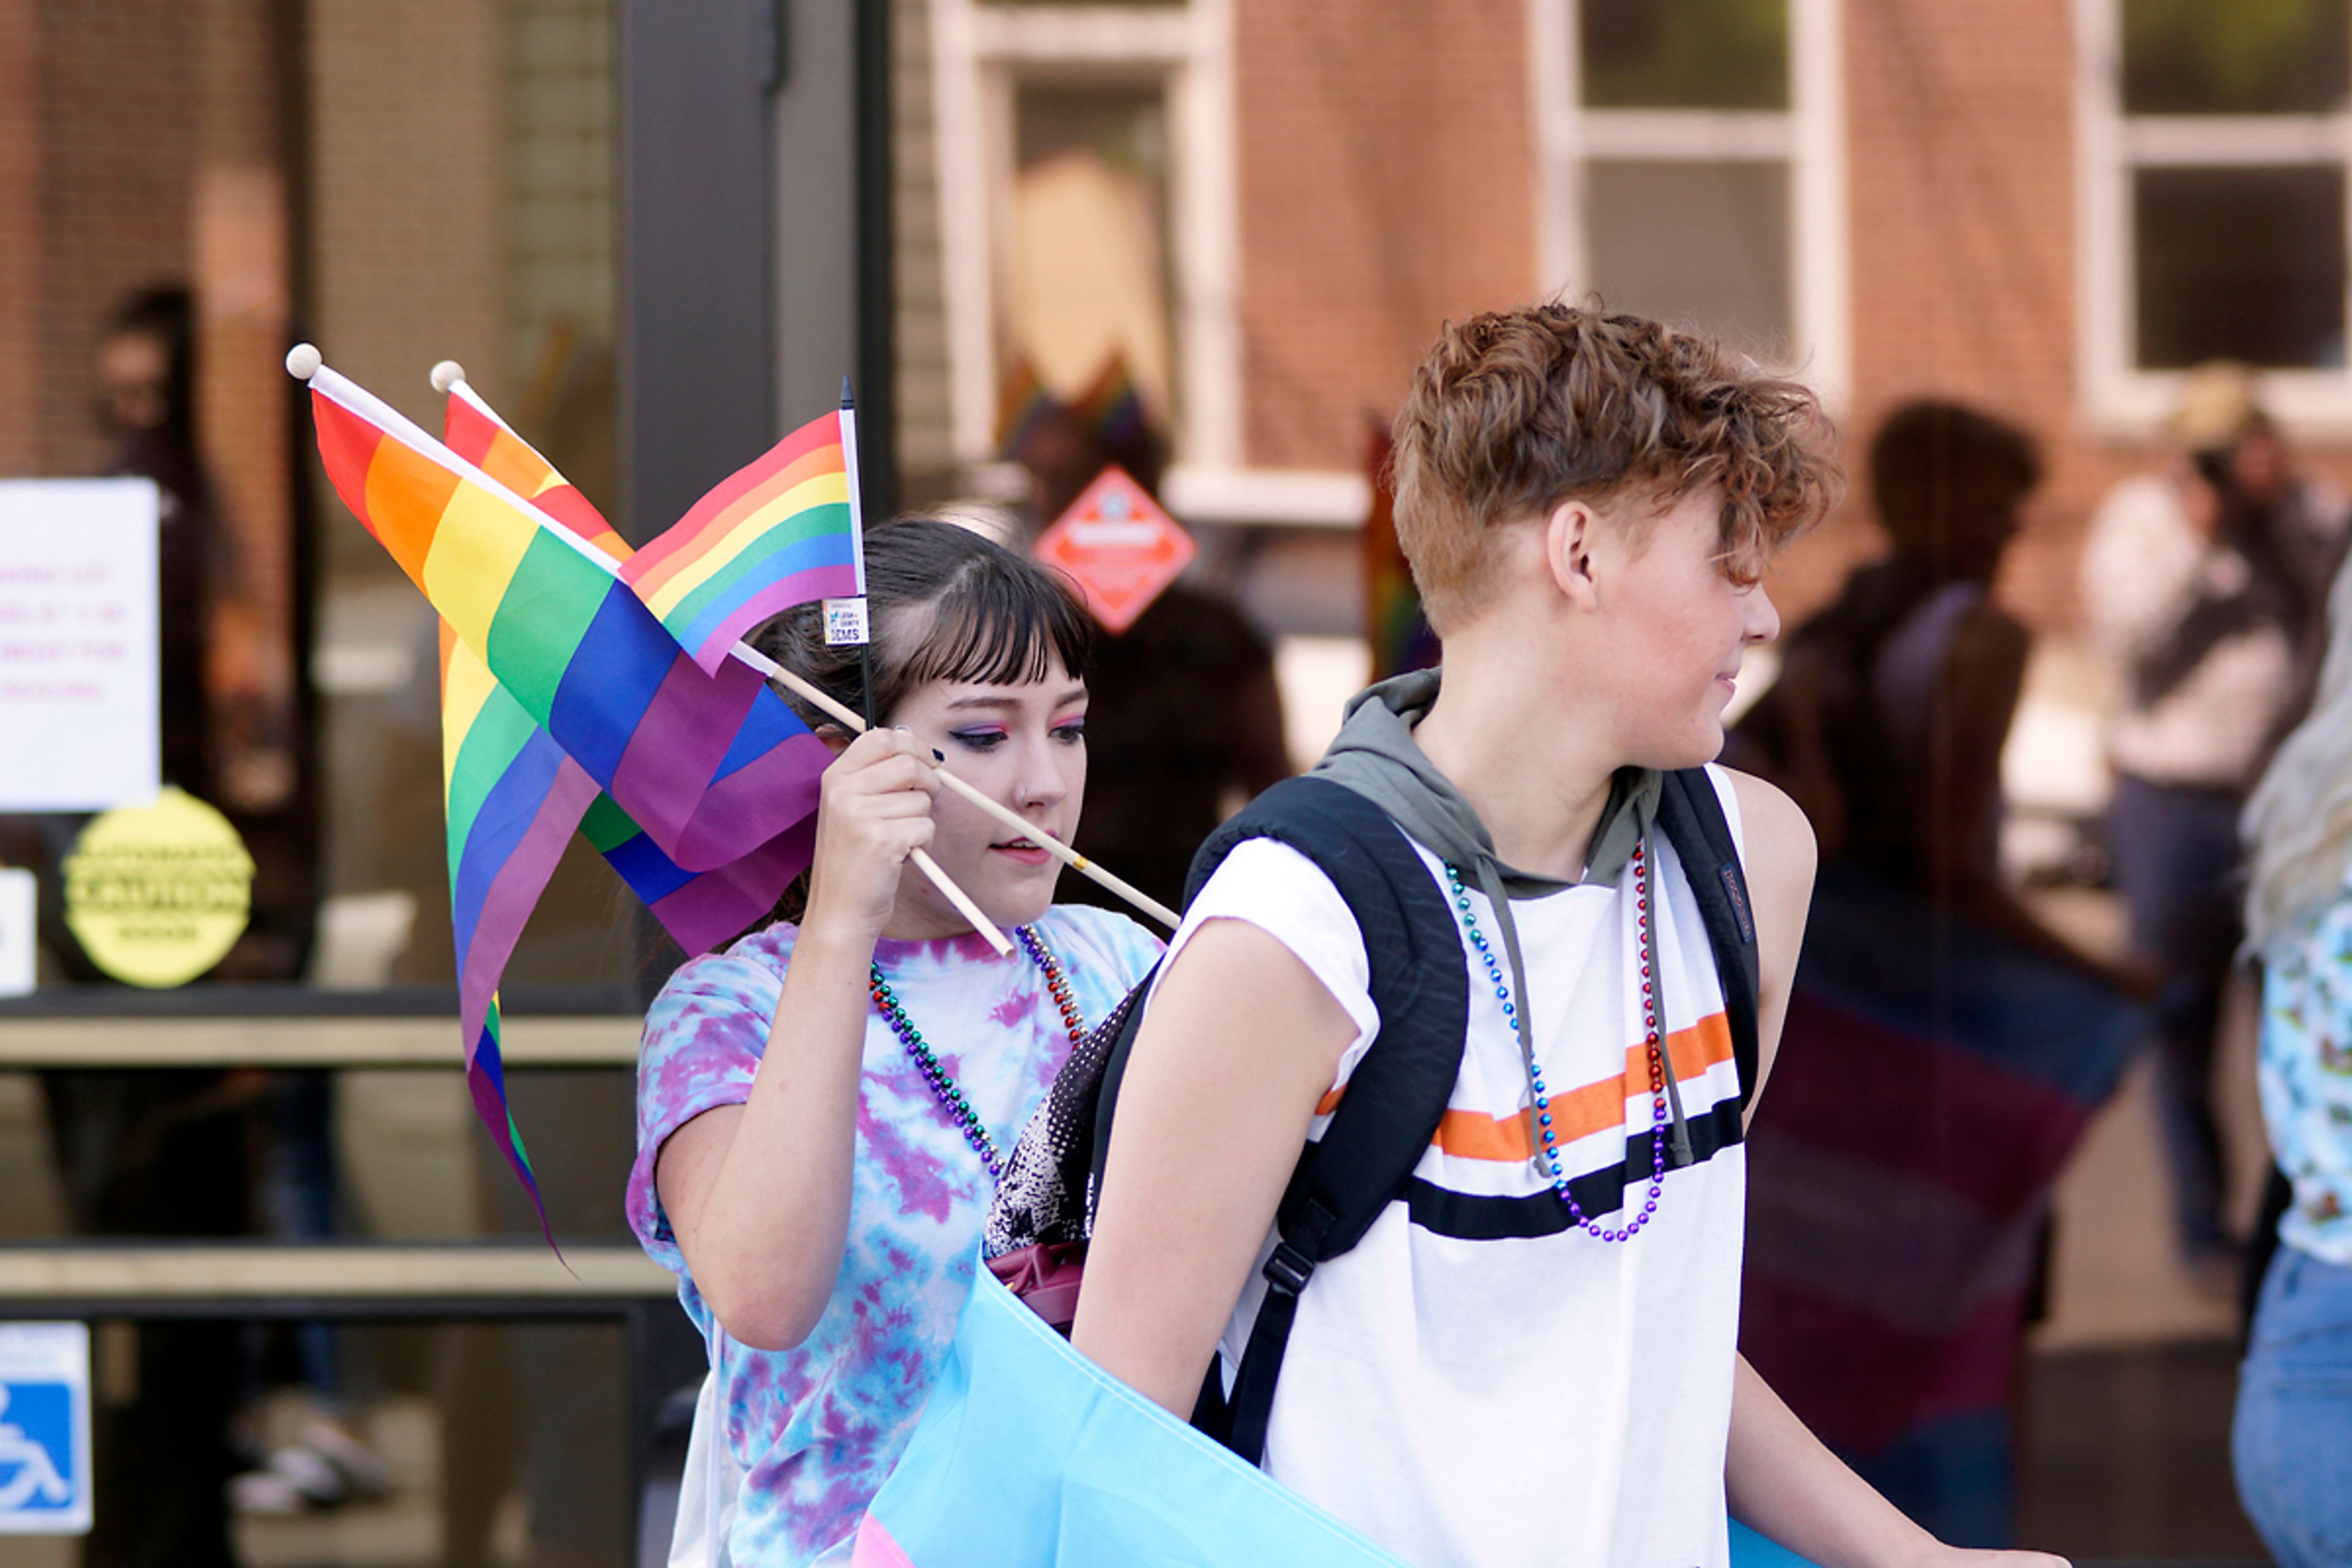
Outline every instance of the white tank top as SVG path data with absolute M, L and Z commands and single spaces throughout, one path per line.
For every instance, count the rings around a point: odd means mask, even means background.
M 1723 1000 L 1700 913 L 1673 849 L 1653 834 L 1660 994 L 1696 1163 L 1666 1173 L 1657 1214 L 1631 1243 L 1606 1244 L 1578 1229 L 1532 1161 L 1526 1075 L 1499 998 L 1474 967 L 1465 1053 L 1443 1124 L 1409 1184 L 1351 1251 L 1320 1266 L 1301 1296 L 1271 1415 L 1264 1468 L 1275 1478 L 1417 1566 L 1720 1568 L 1728 1561 L 1723 1471 L 1733 1380 L 1746 1190 L 1738 1079 Z M 1585 885 L 1511 903 L 1526 963 L 1528 1016 L 1570 1176 L 1618 1169 L 1633 1212 L 1647 1197 L 1654 1110 L 1643 1047 L 1633 868 L 1614 885 Z M 1378 1026 L 1360 931 L 1330 881 L 1297 851 L 1264 838 L 1238 846 L 1192 903 L 1170 957 L 1208 920 L 1240 919 L 1267 931 L 1314 972 L 1359 1027 L 1309 1135 L 1318 1138 Z M 1219 1348 L 1229 1385 L 1265 1287 L 1255 1270 Z M 1738 845 L 1738 808 L 1723 771 L 1708 769 Z M 1496 932 L 1492 909 L 1474 887 L 1469 895 L 1482 932 Z M 1415 845 L 1443 889 L 1443 865 Z

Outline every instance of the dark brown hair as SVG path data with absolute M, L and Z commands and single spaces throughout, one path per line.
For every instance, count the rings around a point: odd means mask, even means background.
M 1055 657 L 1073 676 L 1082 676 L 1093 646 L 1093 623 L 1071 589 L 1050 569 L 959 524 L 925 517 L 904 517 L 869 530 L 865 533 L 866 586 L 875 679 L 873 711 L 885 723 L 911 689 L 933 680 L 1016 683 L 1042 679 Z M 820 604 L 798 605 L 760 626 L 749 639 L 754 647 L 854 710 L 862 707 L 859 648 L 825 644 Z M 812 726 L 831 721 L 788 690 L 781 693 Z
M 2015 505 L 2042 482 L 2042 464 L 2032 437 L 1998 417 L 1956 403 L 1922 399 L 1905 404 L 1889 415 L 1873 441 L 1869 459 L 1873 497 L 1881 521 L 1898 548 L 1926 557 L 1974 555 L 1982 552 L 1977 535 L 1991 531 L 2005 539 Z
M 1810 389 L 1727 354 L 1712 341 L 1640 317 L 1554 302 L 1477 315 L 1447 324 L 1417 371 L 1396 421 L 1393 468 L 1397 531 L 1433 627 L 1442 633 L 1481 605 L 1491 587 L 1498 528 L 1543 515 L 1570 499 L 1605 504 L 1636 497 L 1658 512 L 1705 486 L 1721 489 L 1724 571 L 1737 582 L 1754 582 L 1768 556 L 1830 510 L 1843 488 L 1826 418 Z

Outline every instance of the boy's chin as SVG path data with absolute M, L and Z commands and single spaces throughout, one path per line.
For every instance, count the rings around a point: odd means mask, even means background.
M 1710 715 L 1688 727 L 1685 732 L 1670 737 L 1659 737 L 1636 761 L 1634 764 L 1664 773 L 1686 770 L 1716 762 L 1726 745 L 1726 729 L 1718 718 Z

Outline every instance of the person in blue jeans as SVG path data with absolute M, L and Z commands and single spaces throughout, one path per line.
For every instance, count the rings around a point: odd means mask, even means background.
M 2242 1374 L 2233 1435 L 2233 1460 L 2242 1503 L 2282 1568 L 2352 1565 L 2352 571 L 2338 571 L 2328 605 L 2332 639 L 2312 712 L 2282 746 L 2245 812 L 2245 833 L 2252 858 L 2247 907 L 2248 949 L 2264 966 L 2259 1064 L 2262 1102 L 2270 1146 L 2294 1193 L 2279 1225 L 2279 1246 L 2264 1277 Z

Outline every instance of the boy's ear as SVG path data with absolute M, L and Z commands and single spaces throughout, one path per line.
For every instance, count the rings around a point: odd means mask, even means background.
M 812 733 L 837 757 L 847 749 L 856 737 L 845 726 L 831 722 L 823 722 L 814 727 Z
M 1598 608 L 1600 598 L 1593 555 L 1601 521 L 1588 502 L 1571 499 L 1556 506 L 1545 520 L 1542 534 L 1544 560 L 1556 589 L 1576 607 L 1588 610 Z

